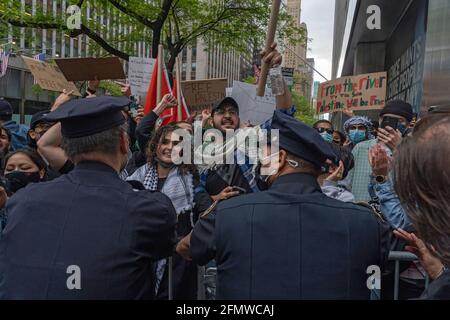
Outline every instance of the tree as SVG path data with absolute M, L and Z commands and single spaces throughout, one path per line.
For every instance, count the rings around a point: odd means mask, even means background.
M 295 115 L 295 118 L 307 124 L 308 125 L 312 126 L 316 120 L 314 117 L 314 111 L 312 107 L 308 101 L 305 97 L 299 95 L 297 92 L 293 91 L 292 94 L 293 102 L 297 109 L 297 111 Z
M 3 0 L 0 4 L 0 35 L 6 35 L 10 24 L 16 27 L 20 27 L 40 29 L 55 29 L 63 31 L 70 37 L 76 37 L 84 33 L 98 45 L 95 49 L 101 49 L 112 55 L 128 60 L 130 56 L 135 53 L 131 44 L 137 41 L 144 41 L 152 44 L 152 55 L 157 56 L 158 44 L 162 43 L 168 52 L 166 59 L 169 72 L 173 70 L 175 59 L 183 49 L 193 44 L 199 39 L 203 40 L 207 49 L 218 46 L 223 50 L 229 50 L 234 49 L 240 52 L 249 52 L 248 44 L 256 41 L 262 44 L 270 13 L 270 0 L 153 0 L 149 1 L 137 0 L 70 0 L 69 4 L 75 4 L 82 8 L 83 13 L 88 5 L 99 14 L 107 15 L 110 19 L 110 23 L 115 27 L 122 24 L 132 26 L 131 32 L 125 33 L 113 32 L 109 30 L 99 21 L 82 16 L 82 22 L 80 30 L 68 30 L 65 15 L 54 17 L 51 12 L 43 10 L 42 4 L 38 3 L 35 15 L 31 15 L 29 6 L 21 7 L 21 2 L 16 0 Z M 295 26 L 294 22 L 283 8 L 279 18 L 279 37 L 287 37 L 290 43 L 306 42 L 305 30 Z

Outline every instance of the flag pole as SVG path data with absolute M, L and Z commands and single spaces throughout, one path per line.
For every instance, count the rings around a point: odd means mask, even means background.
M 177 100 L 177 105 L 178 103 L 177 110 L 177 121 L 181 121 L 182 119 L 182 102 L 181 83 L 181 79 L 180 60 L 178 56 L 176 59 L 176 80 Z
M 163 66 L 163 60 L 164 62 L 163 53 L 163 47 L 164 46 L 160 45 L 158 47 L 158 55 L 157 74 L 157 99 L 156 104 L 157 106 L 162 99 L 161 94 L 162 96 L 162 86 Z
M 267 56 L 271 50 L 271 46 L 274 41 L 275 35 L 281 0 L 272 0 L 271 14 L 267 33 L 266 37 L 265 50 Z M 258 83 L 257 92 L 257 96 L 263 97 L 265 93 L 265 87 L 269 70 L 269 65 L 263 61 L 262 64 L 260 78 Z

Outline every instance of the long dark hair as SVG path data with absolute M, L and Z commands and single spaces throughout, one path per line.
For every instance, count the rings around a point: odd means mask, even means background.
M 394 157 L 394 184 L 395 190 L 420 237 L 431 251 L 439 257 L 446 266 L 450 266 L 450 172 L 448 155 L 450 154 L 450 116 L 444 117 L 427 118 L 420 125 L 416 126 L 412 136 L 406 137 L 399 147 Z
M 39 169 L 39 171 L 44 170 L 44 178 L 46 178 L 47 174 L 47 166 L 46 164 L 39 154 L 35 151 L 29 148 L 22 148 L 24 149 L 19 149 L 14 151 L 7 154 L 3 162 L 2 175 L 4 175 L 5 169 L 10 158 L 14 155 L 20 153 L 27 155 Z
M 154 134 L 147 147 L 146 153 L 147 157 L 147 161 L 152 165 L 156 165 L 156 160 L 157 156 L 156 154 L 158 146 L 163 138 L 167 135 L 171 133 L 180 128 L 175 124 L 171 124 L 164 126 L 160 127 Z M 197 174 L 197 170 L 195 165 L 191 164 L 186 164 L 182 163 L 184 164 L 178 165 L 178 167 L 180 174 L 184 174 L 191 173 L 195 175 Z

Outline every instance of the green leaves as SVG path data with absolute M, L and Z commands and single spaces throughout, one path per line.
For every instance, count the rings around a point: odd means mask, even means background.
M 313 125 L 316 120 L 314 117 L 314 111 L 311 105 L 308 100 L 304 97 L 299 95 L 297 92 L 293 91 L 292 94 L 293 102 L 297 109 L 297 111 L 295 115 L 295 118 L 311 126 Z

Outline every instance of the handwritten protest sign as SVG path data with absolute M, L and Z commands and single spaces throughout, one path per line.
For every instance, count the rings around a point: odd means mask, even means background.
M 156 59 L 140 57 L 130 57 L 128 67 L 128 76 L 132 94 L 136 96 L 140 96 L 142 97 L 146 96 L 150 83 L 153 71 L 155 65 Z
M 214 105 L 222 100 L 225 96 L 227 84 L 227 78 L 221 79 L 195 80 L 182 82 L 182 91 L 185 99 L 191 111 L 200 111 L 207 108 L 210 109 Z
M 22 57 L 25 63 L 30 70 L 34 78 L 37 83 L 42 89 L 51 91 L 62 92 L 64 89 L 69 90 L 73 90 L 75 95 L 81 96 L 81 95 L 76 87 L 72 82 L 68 82 L 60 70 L 56 65 L 26 57 Z
M 360 75 L 344 77 L 326 82 L 320 84 L 318 94 L 316 109 L 316 114 L 331 113 L 345 109 L 352 110 L 365 110 L 380 109 L 384 107 L 386 98 L 387 76 L 387 72 L 380 72 L 376 73 L 364 74 Z
M 262 97 L 257 96 L 256 89 L 256 85 L 249 84 L 243 82 L 235 81 L 233 82 L 232 97 L 235 99 L 239 106 L 239 114 L 240 120 L 245 122 L 249 121 L 253 125 L 259 125 L 272 117 L 276 104 L 275 96 L 272 95 L 270 87 L 266 87 L 264 96 Z
M 93 80 L 96 78 L 99 80 L 104 80 L 125 79 L 125 74 L 121 63 L 119 57 L 107 57 L 105 58 L 67 58 L 55 59 L 56 63 L 67 80 L 72 81 L 78 81 Z

